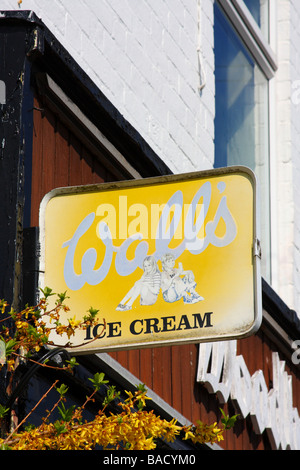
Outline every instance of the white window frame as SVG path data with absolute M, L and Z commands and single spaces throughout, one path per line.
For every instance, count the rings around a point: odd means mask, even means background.
M 240 36 L 267 78 L 269 79 L 273 78 L 278 67 L 276 55 L 263 35 L 259 27 L 245 4 L 242 0 L 218 0 L 219 4 L 223 9 L 234 26 Z
M 269 162 L 270 184 L 270 250 L 271 262 L 270 273 L 271 277 L 270 281 L 274 289 L 278 288 L 276 281 L 278 278 L 278 262 L 273 250 L 277 245 L 276 228 L 277 218 L 276 203 L 275 205 L 277 191 L 276 178 L 276 146 L 275 142 L 276 130 L 275 101 L 275 87 L 274 78 L 278 67 L 278 63 L 274 48 L 276 41 L 276 28 L 274 28 L 276 20 L 276 6 L 273 0 L 269 1 L 269 42 L 265 37 L 243 0 L 216 0 L 219 5 L 231 22 L 237 33 L 240 37 L 269 82 Z

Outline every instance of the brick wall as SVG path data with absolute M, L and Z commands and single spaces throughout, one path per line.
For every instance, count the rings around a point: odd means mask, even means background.
M 213 22 L 213 0 L 50 0 L 22 0 L 22 9 L 33 10 L 51 30 L 98 86 L 126 118 L 141 134 L 174 172 L 182 172 L 212 167 L 214 155 L 213 139 L 214 135 Z M 202 52 L 202 75 L 205 71 L 206 87 L 199 93 L 199 65 L 197 49 L 200 36 Z M 18 9 L 17 0 L 8 0 L 1 2 L 1 9 Z M 198 35 L 198 18 L 200 18 L 201 36 Z M 198 15 L 201 3 L 201 11 Z
M 277 6 L 277 54 L 279 67 L 276 76 L 276 101 L 277 127 L 276 131 L 277 175 L 277 213 L 278 247 L 274 247 L 278 252 L 278 275 L 276 280 L 278 293 L 290 307 L 300 312 L 300 223 L 300 212 L 299 208 L 300 192 L 300 119 L 300 66 L 299 45 L 300 35 L 299 31 L 300 11 L 300 3 L 293 0 L 279 0 Z
M 293 304 L 300 317 L 300 207 L 299 203 L 300 199 L 300 55 L 299 51 L 300 37 L 300 32 L 299 28 L 300 20 L 300 5 L 298 0 L 291 0 L 291 52 L 290 57 L 292 93 L 291 110 L 291 145 L 293 176 L 293 189 L 294 211 L 294 233 L 293 274 L 293 287 L 294 299 Z M 296 97 L 293 93 L 296 92 Z

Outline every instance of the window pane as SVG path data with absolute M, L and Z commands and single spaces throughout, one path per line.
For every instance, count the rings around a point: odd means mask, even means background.
M 262 274 L 266 280 L 270 281 L 270 225 L 269 202 L 269 146 L 268 137 L 269 133 L 268 124 L 269 120 L 268 113 L 268 82 L 230 25 L 217 6 L 215 6 L 215 74 L 216 96 L 215 101 L 216 105 L 215 126 L 215 167 L 221 167 L 235 165 L 244 165 L 252 169 L 258 178 L 261 196 L 261 239 L 263 251 Z
M 244 0 L 244 2 L 258 25 L 261 29 L 263 34 L 268 41 L 269 35 L 269 0 Z

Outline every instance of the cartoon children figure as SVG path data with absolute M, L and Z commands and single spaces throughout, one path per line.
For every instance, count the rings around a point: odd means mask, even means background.
M 160 289 L 161 278 L 161 274 L 157 265 L 155 258 L 152 256 L 147 256 L 143 262 L 143 266 L 144 272 L 142 276 L 134 285 L 125 296 L 115 310 L 122 311 L 131 310 L 134 301 L 140 296 L 140 305 L 152 305 L 156 302 Z
M 184 303 L 195 303 L 205 299 L 195 291 L 196 284 L 193 272 L 191 271 L 184 271 L 181 263 L 179 263 L 179 268 L 174 268 L 175 264 L 175 257 L 170 253 L 166 253 L 161 259 L 163 271 L 161 275 L 161 285 L 164 301 L 171 303 L 183 298 Z

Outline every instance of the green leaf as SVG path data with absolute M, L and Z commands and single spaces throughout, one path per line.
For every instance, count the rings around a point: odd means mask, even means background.
M 91 308 L 87 311 L 89 314 L 90 315 L 84 315 L 83 319 L 84 319 L 85 322 L 92 321 L 94 320 L 99 312 L 99 310 L 93 308 L 93 307 L 89 307 Z
M 56 301 L 60 304 L 62 304 L 65 300 L 66 298 L 70 298 L 66 295 L 67 291 L 64 292 L 59 294 L 57 294 L 58 298 L 58 301 Z
M 99 311 L 100 310 L 95 309 L 92 307 L 90 307 L 90 309 L 88 311 L 93 319 L 95 318 Z
M 105 374 L 103 373 L 96 373 L 93 378 L 89 378 L 89 379 L 93 384 L 95 389 L 98 390 L 100 389 L 101 385 L 105 384 L 109 382 L 108 380 L 104 380 Z
M 2 339 L 1 341 L 0 339 L 0 363 L 4 363 L 6 362 L 6 358 L 4 361 L 4 359 L 12 354 L 15 344 L 16 346 L 17 341 L 13 339 L 11 339 L 6 342 Z
M 9 408 L 5 408 L 4 406 L 0 404 L 0 419 L 4 417 L 9 411 Z
M 69 422 L 72 418 L 76 405 L 72 405 L 70 408 L 66 408 L 63 402 L 62 401 L 61 406 L 58 407 L 58 410 L 63 421 Z
M 111 385 L 109 386 L 108 387 L 107 394 L 103 402 L 103 405 L 107 405 L 111 403 L 114 400 L 120 396 L 120 392 L 116 392 L 116 386 L 112 385 Z
M 0 446 L 0 450 L 11 450 L 11 448 L 6 444 L 1 444 Z
M 44 289 L 40 288 L 41 291 L 46 299 L 50 296 L 53 295 L 54 295 L 56 294 L 52 292 L 52 289 L 46 286 Z
M 223 409 L 219 408 L 223 416 L 223 419 L 221 419 L 222 424 L 223 424 L 225 429 L 230 429 L 235 425 L 237 418 L 240 415 L 238 414 L 234 415 L 230 417 L 229 415 L 226 415 Z
M 57 420 L 54 424 L 54 428 L 55 428 L 57 434 L 60 435 L 60 434 L 68 432 L 67 427 L 66 429 L 65 424 L 58 421 Z
M 79 362 L 77 362 L 75 357 L 73 357 L 69 360 L 66 360 L 66 364 L 67 362 L 71 367 L 72 368 L 80 364 L 77 363 Z
M 141 393 L 147 392 L 147 388 L 146 388 L 145 384 L 138 384 L 140 385 L 136 385 L 137 391 L 143 392 Z
M 61 395 L 62 398 L 68 391 L 68 387 L 64 384 L 63 383 L 60 387 L 56 387 L 57 392 Z
M 34 424 L 30 423 L 29 422 L 26 426 L 25 424 L 24 430 L 27 432 L 29 432 L 37 428 L 36 427 Z

